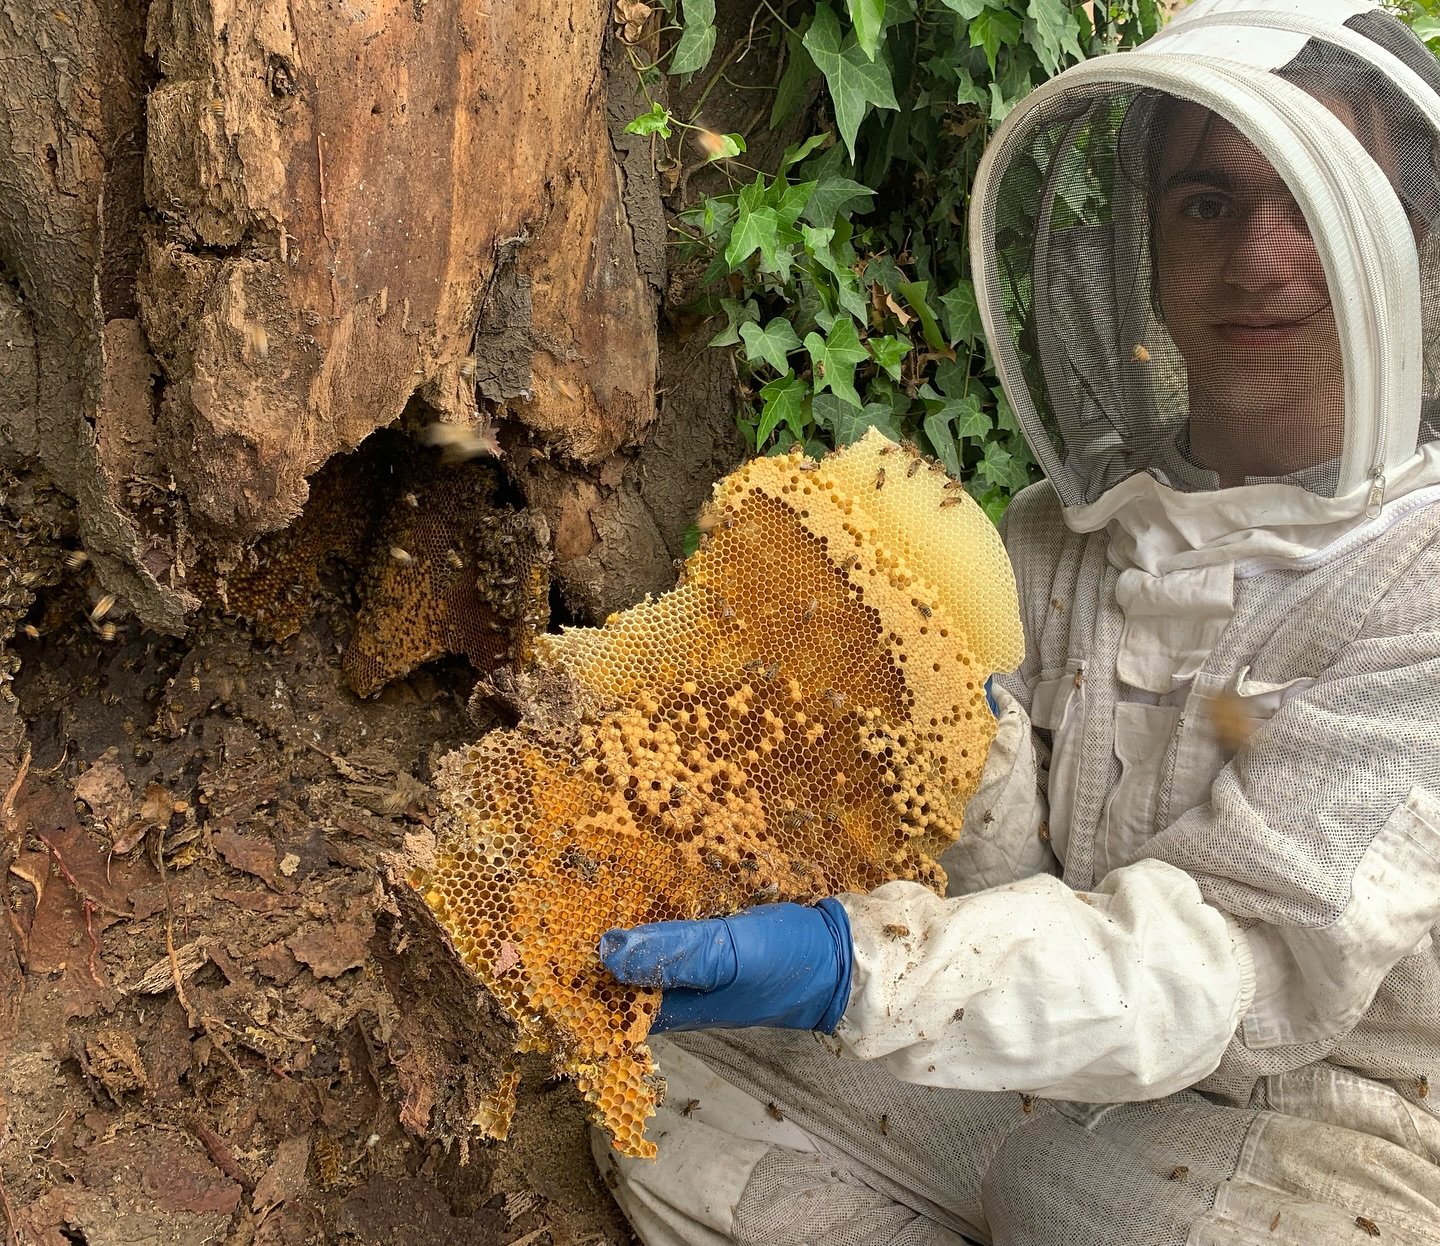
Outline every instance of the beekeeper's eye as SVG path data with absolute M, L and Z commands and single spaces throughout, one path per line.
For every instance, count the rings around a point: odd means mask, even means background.
M 1200 222 L 1215 222 L 1233 219 L 1237 213 L 1237 207 L 1231 196 L 1213 192 L 1206 192 L 1185 197 L 1179 205 L 1179 214 L 1188 220 Z

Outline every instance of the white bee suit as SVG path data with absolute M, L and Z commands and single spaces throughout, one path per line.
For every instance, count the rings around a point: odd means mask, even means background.
M 843 899 L 856 943 L 852 998 L 834 1039 L 767 1031 L 677 1037 L 654 1044 L 670 1093 L 651 1129 L 660 1159 L 632 1162 L 595 1149 L 646 1246 L 668 1243 L 996 1243 L 1002 1246 L 1360 1242 L 1440 1243 L 1440 450 L 1433 431 L 1434 193 L 1433 128 L 1413 143 L 1320 99 L 1355 89 L 1331 52 L 1373 68 L 1416 118 L 1440 123 L 1435 84 L 1398 52 L 1372 5 L 1346 0 L 1199 0 L 1145 49 L 1082 64 L 1038 90 L 1009 116 L 983 162 L 971 209 L 978 294 L 1004 387 L 1049 479 L 1016 498 L 1005 519 L 1028 644 L 1024 666 L 999 682 L 1000 730 L 960 841 L 947 855 L 948 899 L 903 881 Z M 1181 201 L 1181 221 L 1219 229 L 1234 188 L 1201 158 L 1173 154 L 1195 104 L 1227 127 L 1201 130 L 1196 151 L 1260 152 L 1265 162 L 1230 166 L 1283 178 L 1329 294 L 1322 315 L 1299 317 L 1239 269 L 1251 303 L 1189 322 L 1155 256 L 1175 186 L 1214 185 Z M 1206 443 L 1203 345 L 1231 343 L 1237 363 L 1214 384 L 1263 386 L 1257 342 L 1288 363 L 1256 407 L 1293 412 L 1302 384 L 1343 390 L 1343 427 L 1301 429 L 1275 454 L 1286 470 L 1237 473 L 1200 450 Z M 1153 139 L 1128 165 L 1115 151 Z M 1332 313 L 1336 368 L 1325 367 Z

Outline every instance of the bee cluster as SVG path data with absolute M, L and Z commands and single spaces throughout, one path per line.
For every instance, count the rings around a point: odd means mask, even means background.
M 527 717 L 516 730 L 496 731 L 442 761 L 436 783 L 442 802 L 435 857 L 411 876 L 459 955 L 518 1025 L 521 1050 L 550 1052 L 557 1071 L 575 1078 L 596 1119 L 626 1155 L 654 1155 L 643 1129 L 657 1102 L 656 1070 L 645 1040 L 659 1004 L 658 992 L 620 986 L 600 965 L 595 949 L 605 929 L 659 920 L 710 916 L 777 899 L 805 901 L 902 877 L 943 888 L 937 856 L 958 833 L 995 729 L 983 696 L 986 676 L 1019 662 L 1021 643 L 1013 575 L 994 528 L 966 495 L 948 492 L 943 473 L 894 470 L 885 488 L 874 488 L 891 443 L 876 433 L 816 463 L 793 456 L 755 460 L 720 482 L 700 525 L 704 539 L 674 591 L 611 617 L 603 627 L 537 638 L 535 677 L 569 681 L 575 690 L 552 722 Z M 513 1105 L 514 1077 L 506 1079 L 486 1113 L 486 1128 L 502 1137 Z
M 355 627 L 341 662 L 345 678 L 357 695 L 370 696 L 423 663 L 447 655 L 463 655 L 482 673 L 524 657 L 549 618 L 549 539 L 541 519 L 498 501 L 499 477 L 494 465 L 427 450 L 399 435 L 377 437 L 375 447 L 333 460 L 311 480 L 311 497 L 296 523 L 260 543 L 242 566 L 217 581 L 210 596 L 276 641 L 296 632 L 314 607 L 324 560 L 333 556 L 359 569 Z
M 439 462 L 407 482 L 381 519 L 359 582 L 361 605 L 342 666 L 348 683 L 357 694 L 367 697 L 426 661 L 450 654 L 464 655 L 481 673 L 528 657 L 534 638 L 548 623 L 549 585 L 548 532 L 535 514 L 500 507 L 495 500 L 498 482 L 495 470 L 487 463 Z
M 58 492 L 14 481 L 0 482 L 0 698 L 10 702 L 16 698 L 10 686 L 19 667 L 19 659 L 10 646 L 18 635 L 39 640 L 43 628 L 29 620 L 40 592 L 62 583 L 71 574 L 82 573 L 89 559 L 82 552 L 65 550 L 65 533 L 72 517 L 70 504 Z M 87 622 L 102 640 L 115 637 L 115 625 L 112 619 L 105 635 L 105 617 L 114 601 L 97 594 L 86 608 Z

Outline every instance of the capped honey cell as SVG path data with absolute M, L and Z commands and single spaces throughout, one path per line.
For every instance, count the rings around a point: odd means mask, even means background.
M 773 899 L 806 902 L 904 877 L 943 890 L 938 856 L 958 834 L 996 728 L 976 673 L 1014 669 L 1023 650 L 1013 575 L 997 533 L 981 510 L 942 473 L 894 470 L 875 488 L 891 443 L 875 432 L 815 464 L 795 454 L 754 460 L 719 482 L 699 525 L 709 536 L 672 592 L 611 616 L 603 626 L 537 637 L 527 682 L 565 693 L 527 698 L 537 709 L 514 729 L 494 731 L 440 762 L 436 855 L 414 879 L 458 954 L 516 1023 L 520 1049 L 549 1052 L 557 1072 L 574 1078 L 596 1121 L 627 1156 L 656 1153 L 643 1128 L 655 1109 L 656 1069 L 646 1039 L 660 996 L 612 980 L 597 958 L 599 937 L 611 927 L 721 915 Z M 494 1137 L 509 1125 L 501 1092 L 478 1123 Z

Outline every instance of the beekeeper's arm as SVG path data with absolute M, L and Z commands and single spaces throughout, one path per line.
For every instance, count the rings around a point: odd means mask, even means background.
M 989 752 L 978 789 L 967 807 L 961 836 L 939 857 L 947 876 L 949 896 L 967 894 L 1041 873 L 1058 874 L 1061 870 L 1049 843 L 1047 802 L 1043 791 L 1049 756 L 1044 744 L 1036 739 L 1029 718 L 1020 701 L 997 679 L 986 685 L 997 718 L 997 732 Z M 1023 692 L 1023 685 L 1013 681 L 1012 685 Z
M 1366 1011 L 1385 973 L 1423 942 L 1440 919 L 1440 704 L 1440 632 L 1415 634 L 1413 618 L 1381 619 L 1310 690 L 1283 706 L 1220 775 L 1210 800 L 1152 840 L 1149 858 L 1110 873 L 1094 892 L 1076 893 L 1051 876 L 1037 876 L 961 898 L 945 899 L 903 881 L 813 908 L 769 905 L 801 915 L 775 927 L 765 907 L 726 921 L 666 924 L 617 934 L 605 962 L 622 977 L 647 962 L 679 975 L 664 1004 L 679 1026 L 770 1024 L 829 1029 L 857 1056 L 882 1060 L 904 1080 L 1099 1101 L 1158 1097 L 1193 1083 L 1217 1067 L 1230 1041 L 1265 1048 L 1274 1062 L 1313 1063 L 1315 1046 L 1345 1034 Z M 784 999 L 761 1020 L 747 1010 L 753 985 L 783 981 Z M 711 951 L 712 975 L 683 980 L 691 938 Z M 796 922 L 817 936 L 798 940 Z M 788 978 L 776 969 L 796 957 Z

